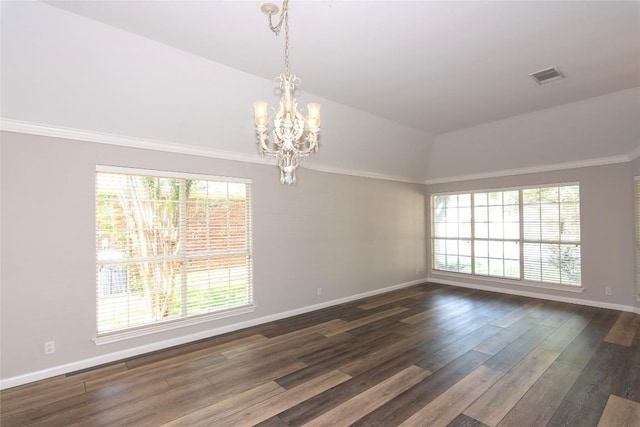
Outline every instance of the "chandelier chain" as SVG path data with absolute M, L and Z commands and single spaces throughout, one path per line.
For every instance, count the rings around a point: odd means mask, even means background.
M 290 76 L 289 57 L 289 25 L 288 16 L 289 8 L 288 6 L 289 0 L 283 0 L 282 12 L 278 24 L 274 26 L 272 20 L 272 13 L 269 13 L 268 17 L 269 27 L 276 36 L 280 33 L 282 27 L 283 21 L 285 25 L 285 64 L 286 76 Z
M 288 4 L 289 0 L 283 0 L 283 16 L 285 24 L 285 67 L 286 75 L 288 76 L 290 75 L 289 62 L 289 31 L 288 8 Z

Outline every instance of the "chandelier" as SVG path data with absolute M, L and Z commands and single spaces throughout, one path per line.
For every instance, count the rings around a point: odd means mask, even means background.
M 278 35 L 284 21 L 285 31 L 285 46 L 284 59 L 285 71 L 273 80 L 279 88 L 281 96 L 279 107 L 277 111 L 272 107 L 270 115 L 267 102 L 259 101 L 254 103 L 256 132 L 257 136 L 258 149 L 261 154 L 277 158 L 280 170 L 280 183 L 290 185 L 296 183 L 296 170 L 301 160 L 309 155 L 318 151 L 318 145 L 320 129 L 320 104 L 314 103 L 308 103 L 306 117 L 298 110 L 294 92 L 302 81 L 289 71 L 289 26 L 288 17 L 289 13 L 288 0 L 284 0 L 280 17 L 278 24 L 274 26 L 271 17 L 279 11 L 278 6 L 272 3 L 264 3 L 261 7 L 262 12 L 268 15 L 268 21 L 270 30 Z

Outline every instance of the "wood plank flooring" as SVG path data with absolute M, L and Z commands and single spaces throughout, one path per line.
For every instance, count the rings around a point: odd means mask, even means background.
M 329 308 L 103 366 L 9 389 L 0 392 L 0 425 L 5 426 L 301 426 L 519 426 L 640 426 L 640 316 L 635 314 L 428 283 L 417 286 Z

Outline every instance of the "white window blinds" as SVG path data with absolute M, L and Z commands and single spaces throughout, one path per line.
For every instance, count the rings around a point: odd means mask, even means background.
M 97 331 L 100 335 L 181 320 L 251 306 L 253 302 L 251 222 L 251 181 L 231 180 L 224 178 L 111 168 L 96 171 L 96 279 Z
M 580 202 L 579 185 L 566 184 L 549 187 L 538 187 L 493 191 L 483 191 L 432 195 L 431 223 L 432 227 L 432 269 L 437 270 L 527 281 L 575 285 L 581 284 L 580 218 Z
M 574 285 L 579 285 L 581 281 L 580 228 L 579 185 L 528 189 L 522 189 L 523 199 L 523 243 L 524 277 L 527 280 Z
M 471 194 L 461 194 L 437 195 L 432 197 L 432 243 L 434 268 L 442 270 L 467 273 L 471 273 L 472 269 L 471 246 L 472 231 L 471 226 Z
M 520 254 L 519 237 L 520 233 L 519 220 L 519 193 L 516 189 L 511 191 L 498 191 L 475 193 L 473 197 L 474 203 L 474 260 L 475 274 L 516 279 L 520 279 Z

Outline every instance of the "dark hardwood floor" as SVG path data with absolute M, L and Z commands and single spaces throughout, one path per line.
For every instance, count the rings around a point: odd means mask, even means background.
M 561 426 L 640 426 L 640 317 L 636 314 L 433 284 L 424 284 L 130 359 L 121 362 L 5 390 L 0 395 L 2 426 L 277 426 Z

